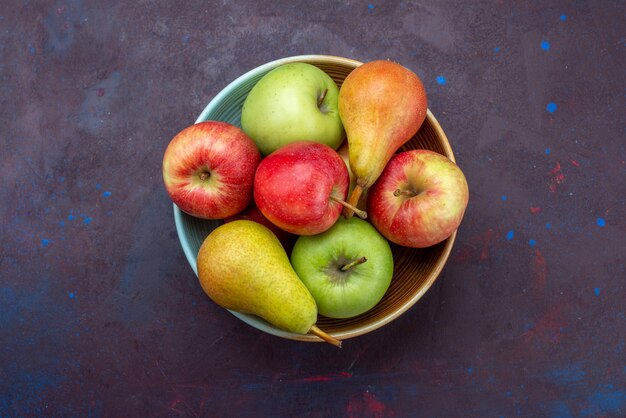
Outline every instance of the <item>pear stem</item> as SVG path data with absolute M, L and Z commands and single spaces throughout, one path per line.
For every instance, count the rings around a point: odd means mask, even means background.
M 363 189 L 361 186 L 357 184 L 353 190 L 350 196 L 346 205 L 343 213 L 346 218 L 349 220 L 356 211 L 349 206 L 351 206 L 355 209 L 357 204 L 363 191 Z
M 341 348 L 342 344 L 342 342 L 323 331 L 314 324 L 310 329 L 310 332 L 325 341 L 337 347 Z
M 345 207 L 345 208 L 349 210 L 353 213 L 356 213 L 361 219 L 365 219 L 367 218 L 367 214 L 364 210 L 359 209 L 355 206 L 350 204 L 339 198 L 335 196 L 331 195 L 330 198 L 331 199 L 339 203 Z
M 365 257 L 361 257 L 341 267 L 341 271 L 346 271 L 358 265 L 365 263 L 367 260 L 367 258 Z
M 397 197 L 401 195 L 408 197 L 413 197 L 417 196 L 417 193 L 416 193 L 411 190 L 406 190 L 396 189 L 393 194 L 393 195 Z
M 328 89 L 324 89 L 320 96 L 318 97 L 317 106 L 320 107 L 322 105 L 326 95 L 328 91 Z

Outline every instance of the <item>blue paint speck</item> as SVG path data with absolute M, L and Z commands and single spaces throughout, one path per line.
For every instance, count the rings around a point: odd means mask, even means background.
M 494 50 L 494 52 L 500 52 L 501 48 L 499 47 L 495 47 Z
M 548 229 L 551 229 L 552 226 L 551 223 L 546 223 L 545 227 Z
M 29 47 L 29 51 L 31 54 L 35 54 L 36 52 L 36 48 L 32 46 Z
M 473 369 L 472 367 L 468 367 L 467 370 L 468 373 L 471 374 L 473 373 Z
M 598 217 L 600 218 L 597 218 L 596 222 L 599 227 L 604 227 L 606 224 L 606 222 L 604 218 Z
M 83 223 L 86 225 L 90 224 L 92 222 L 92 218 L 88 217 L 86 217 L 83 219 Z
M 546 51 L 548 51 L 550 48 L 550 43 L 546 40 L 542 40 L 541 43 L 541 48 Z
M 594 292 L 595 296 L 599 296 L 600 294 L 600 288 L 594 288 Z
M 613 415 L 617 416 L 621 413 L 626 405 L 626 392 L 615 390 L 611 384 L 600 385 L 597 391 L 590 396 L 587 400 L 588 408 L 580 411 L 580 416 L 594 416 L 592 417 L 601 416 Z
M 58 178 L 59 183 L 60 182 L 64 182 L 65 181 L 65 177 L 62 176 Z
M 560 16 L 560 20 L 562 21 L 566 21 L 567 17 L 565 14 L 563 14 Z
M 68 292 L 68 297 L 71 299 L 75 299 L 76 297 L 75 293 L 71 292 Z
M 506 201 L 507 200 L 507 196 L 506 195 L 502 195 L 501 198 L 502 201 Z
M 551 151 L 550 148 L 546 148 L 545 150 L 545 154 L 548 155 L 552 152 Z
M 108 197 L 111 196 L 111 192 L 110 191 L 106 191 L 102 193 L 103 198 L 104 197 Z
M 436 82 L 440 85 L 446 85 L 447 81 L 445 77 L 440 75 L 436 77 Z
M 183 35 L 181 39 L 184 44 L 187 44 L 189 42 L 190 38 L 190 36 L 188 35 Z
M 556 401 L 553 406 L 552 409 L 552 413 L 550 416 L 554 418 L 574 418 L 574 416 L 571 411 L 569 407 L 565 402 L 561 401 Z
M 584 381 L 587 375 L 582 366 L 582 362 L 577 362 L 570 365 L 563 369 L 560 368 L 556 369 L 552 369 L 545 373 L 545 377 L 551 380 L 558 385 L 570 387 L 572 384 L 576 384 Z
M 41 239 L 41 244 L 43 248 L 47 247 L 50 243 L 51 241 L 48 239 Z
M 512 392 L 511 391 L 507 391 L 506 394 L 507 397 L 511 397 L 512 396 Z
M 529 245 L 531 246 L 535 246 L 536 245 L 536 241 L 534 239 L 530 239 L 529 241 Z
M 69 214 L 68 216 L 68 220 L 70 220 L 70 221 L 75 219 L 75 216 L 73 214 Z
M 549 113 L 554 113 L 557 109 L 557 105 L 553 102 L 551 102 L 547 104 L 546 109 Z
M 515 231 L 511 230 L 507 232 L 506 237 L 507 240 L 512 240 L 514 237 L 514 232 Z
M 368 4 L 368 12 L 372 12 L 375 7 L 373 4 Z
M 98 183 L 95 185 L 95 188 L 99 190 L 99 188 L 100 190 L 102 186 Z
M 60 226 L 63 227 L 65 226 L 65 223 L 62 219 L 59 223 Z

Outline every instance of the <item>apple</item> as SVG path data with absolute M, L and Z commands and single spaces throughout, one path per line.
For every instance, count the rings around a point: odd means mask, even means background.
M 249 205 L 246 209 L 234 215 L 224 219 L 224 223 L 231 222 L 237 220 L 250 220 L 261 224 L 269 228 L 280 241 L 287 254 L 290 254 L 297 238 L 297 236 L 281 229 L 266 218 L 253 201 Z
M 311 235 L 320 233 L 331 227 L 338 219 L 345 203 L 349 182 L 347 167 L 336 151 L 326 145 L 310 141 L 295 141 L 275 151 L 263 159 L 257 169 L 254 181 L 254 199 L 257 206 L 266 218 L 285 231 L 300 235 Z M 366 214 L 360 211 L 362 216 Z
M 332 78 L 322 70 L 310 64 L 304 63 L 289 63 L 277 67 L 266 74 L 256 83 L 244 101 L 241 118 L 242 129 L 254 140 L 263 155 L 267 155 L 288 143 L 300 140 L 309 140 L 325 144 L 336 150 L 344 138 L 344 131 L 338 110 L 338 100 L 339 90 Z
M 368 311 L 380 301 L 389 287 L 393 274 L 393 255 L 388 241 L 367 221 L 353 217 L 349 219 L 340 218 L 329 230 L 317 235 L 299 237 L 292 251 L 291 258 L 292 266 L 315 300 L 320 314 L 332 318 L 350 318 Z
M 186 127 L 171 140 L 164 153 L 162 171 L 165 187 L 172 201 L 184 212 L 196 217 L 207 219 L 222 219 L 240 212 L 251 202 L 253 194 L 252 190 L 255 171 L 261 159 L 260 153 L 253 141 L 240 129 L 228 123 L 216 121 L 207 121 Z
M 420 248 L 431 246 L 445 240 L 459 227 L 468 203 L 469 193 L 466 179 L 460 168 L 447 157 L 429 150 L 410 150 L 395 155 L 386 166 L 381 175 L 369 191 L 367 206 L 371 221 L 381 234 L 394 243 L 407 247 Z

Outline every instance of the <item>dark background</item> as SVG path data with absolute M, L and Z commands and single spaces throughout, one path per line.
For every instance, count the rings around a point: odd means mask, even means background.
M 551 417 L 622 416 L 626 415 L 625 306 L 626 159 L 624 130 L 625 2 L 616 1 L 397 1 L 264 1 L 4 1 L 0 7 L 0 195 L 1 235 L 0 272 L 0 416 L 170 416 L 284 416 Z M 171 137 L 195 120 L 206 104 L 233 79 L 259 65 L 281 57 L 313 53 L 343 56 L 363 61 L 390 58 L 410 68 L 422 78 L 429 94 L 429 106 L 445 130 L 471 188 L 471 201 L 448 264 L 432 289 L 405 315 L 371 334 L 346 341 L 343 348 L 280 339 L 254 330 L 205 297 L 180 247 L 160 172 L 163 153 Z

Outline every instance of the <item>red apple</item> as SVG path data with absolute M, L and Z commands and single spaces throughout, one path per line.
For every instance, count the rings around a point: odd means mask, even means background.
M 288 255 L 290 254 L 295 242 L 298 237 L 295 235 L 283 230 L 268 220 L 253 202 L 248 207 L 237 214 L 224 219 L 225 223 L 241 219 L 253 221 L 261 224 L 269 228 L 274 233 L 281 243 Z
M 166 189 L 173 202 L 183 211 L 193 216 L 206 219 L 221 219 L 236 214 L 245 208 L 252 199 L 252 190 L 255 171 L 261 159 L 260 153 L 253 141 L 240 129 L 228 123 L 215 121 L 208 121 L 195 124 L 184 129 L 173 138 L 166 149 L 163 160 L 163 177 Z
M 259 209 L 270 221 L 284 230 L 299 235 L 312 235 L 320 233 L 331 227 L 341 214 L 349 185 L 349 178 L 346 165 L 336 151 L 324 144 L 308 141 L 298 141 L 283 146 L 263 159 L 259 165 L 254 179 L 254 199 Z
M 429 150 L 412 150 L 397 154 L 389 161 L 378 180 L 373 185 L 368 194 L 368 213 L 374 226 L 389 240 L 399 245 L 416 248 L 428 247 L 446 239 L 459 227 L 468 203 L 469 193 L 465 176 L 459 167 L 445 156 Z

